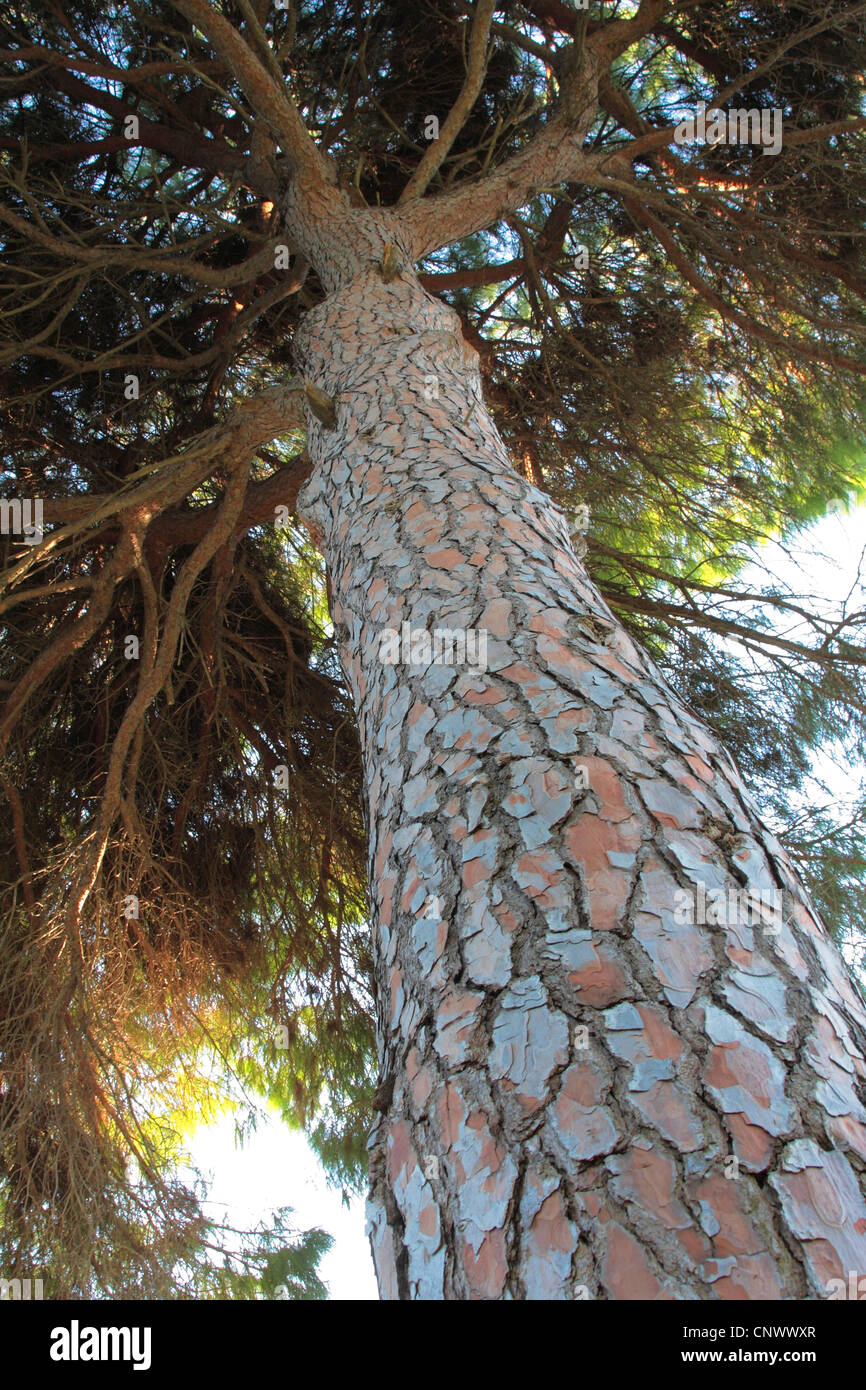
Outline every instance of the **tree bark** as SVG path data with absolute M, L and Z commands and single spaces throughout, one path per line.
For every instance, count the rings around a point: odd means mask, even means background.
M 483 403 L 476 357 L 452 311 L 423 291 L 399 242 L 399 223 L 362 210 L 342 218 L 316 266 L 333 293 L 307 318 L 295 343 L 302 370 L 336 404 L 335 428 L 309 413 L 311 473 L 299 508 L 328 560 L 341 658 L 356 701 L 365 766 L 381 1082 L 370 1152 L 369 1230 L 382 1297 L 410 1299 L 795 1299 L 827 1297 L 827 1281 L 866 1269 L 865 1009 L 844 964 L 727 755 L 615 620 L 575 556 L 561 511 L 515 471 Z M 402 632 L 440 629 L 486 633 L 486 666 L 383 660 L 383 631 Z M 732 910 L 733 921 L 684 920 L 678 904 L 724 889 L 781 892 L 787 919 L 780 929 L 767 909 Z M 404 259 L 393 278 L 377 264 L 390 237 Z

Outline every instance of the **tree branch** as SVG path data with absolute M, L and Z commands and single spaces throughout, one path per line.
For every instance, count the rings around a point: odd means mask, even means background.
M 209 5 L 206 0 L 171 0 L 172 5 L 203 33 L 226 62 L 257 114 L 267 122 L 292 166 L 296 179 L 316 189 L 336 185 L 336 172 L 332 160 L 321 152 L 310 135 L 294 103 L 231 23 Z
M 414 232 L 415 254 L 419 260 L 438 249 L 486 227 L 522 207 L 537 191 L 579 179 L 582 174 L 612 156 L 586 150 L 583 143 L 597 113 L 599 70 L 597 59 L 585 53 L 569 82 L 569 94 L 563 105 L 521 151 L 504 162 L 500 168 L 456 191 L 431 198 L 414 198 L 401 206 L 402 217 Z
M 1 578 L 0 588 L 12 588 L 36 563 L 83 528 L 109 521 L 120 513 L 132 514 L 146 507 L 149 520 L 184 497 L 212 471 L 217 459 L 227 469 L 252 456 L 261 445 L 302 426 L 306 419 L 301 388 L 292 384 L 272 387 L 238 404 L 227 418 L 189 442 L 189 446 L 178 455 L 152 463 L 136 471 L 117 492 L 103 496 L 85 496 L 54 501 L 46 499 L 46 522 L 63 521 L 61 528 L 47 536 Z
M 496 0 L 477 0 L 470 38 L 466 76 L 460 92 L 441 128 L 438 139 L 429 146 L 397 202 L 402 204 L 422 195 L 446 158 L 480 94 L 488 64 L 488 43 Z

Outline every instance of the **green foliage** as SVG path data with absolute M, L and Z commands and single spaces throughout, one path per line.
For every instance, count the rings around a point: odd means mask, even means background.
M 292 1232 L 289 1223 L 291 1208 L 283 1208 L 273 1216 L 271 1226 L 259 1226 L 252 1232 L 237 1232 L 225 1225 L 213 1226 L 210 1232 L 211 1255 L 191 1271 L 175 1271 L 182 1297 L 209 1300 L 242 1299 L 279 1299 L 293 1301 L 322 1301 L 328 1298 L 327 1288 L 317 1273 L 318 1263 L 333 1245 L 332 1237 L 320 1229 L 312 1229 L 300 1235 Z

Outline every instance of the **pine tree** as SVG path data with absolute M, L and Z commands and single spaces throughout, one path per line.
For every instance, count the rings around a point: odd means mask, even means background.
M 860 618 L 839 622 L 774 590 L 754 595 L 738 579 L 750 542 L 790 535 L 830 503 L 862 491 L 863 317 L 862 16 L 853 4 L 496 4 L 174 3 L 67 5 L 45 14 L 2 4 L 8 105 L 3 121 L 5 496 L 45 506 L 29 535 L 6 508 L 0 735 L 11 831 L 3 852 L 0 1161 L 10 1250 L 61 1250 L 71 1287 L 87 1281 L 91 1205 L 116 1248 L 194 1238 L 195 1206 L 163 1175 L 173 1147 L 157 1115 L 140 1122 L 143 1092 L 196 1076 L 202 1037 L 316 1131 L 321 1152 L 349 1180 L 370 1119 L 370 1232 L 383 1297 L 817 1298 L 866 1253 L 866 1014 L 861 997 L 768 815 L 781 816 L 840 712 L 852 749 L 863 746 Z M 802 831 L 790 838 L 827 904 L 862 859 L 862 816 L 841 840 L 818 816 L 820 856 Z M 164 1225 L 144 1232 L 128 1167 L 132 1155 Z M 677 140 L 718 108 L 727 138 Z M 761 766 L 775 723 L 785 731 L 782 767 Z M 751 768 L 752 796 L 718 736 Z M 378 1073 L 370 1076 L 370 1011 L 375 1010 Z

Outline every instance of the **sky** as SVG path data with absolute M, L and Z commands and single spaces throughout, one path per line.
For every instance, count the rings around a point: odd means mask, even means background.
M 292 1205 L 299 1230 L 320 1226 L 334 1237 L 334 1245 L 318 1267 L 333 1300 L 374 1300 L 378 1298 L 371 1256 L 364 1229 L 364 1200 L 359 1198 L 344 1206 L 340 1192 L 329 1186 L 323 1169 L 301 1134 L 290 1130 L 272 1110 L 240 1148 L 235 1143 L 234 1121 L 230 1114 L 195 1131 L 189 1154 L 202 1175 L 210 1179 L 210 1211 L 221 1216 L 227 1212 L 235 1224 L 252 1226 L 280 1206 Z M 812 526 L 789 555 L 772 543 L 764 547 L 754 566 L 741 573 L 744 583 L 759 584 L 767 565 L 795 596 L 807 599 L 839 603 L 847 598 L 851 612 L 866 605 L 863 551 L 866 546 L 866 505 L 849 511 L 841 503 L 836 511 Z M 842 768 L 826 756 L 816 760 L 815 769 L 840 801 L 855 795 L 866 768 Z
M 866 603 L 866 504 L 848 510 L 840 500 L 840 508 L 803 532 L 797 545 L 788 547 L 789 554 L 782 545 L 771 542 L 762 548 L 760 561 L 741 572 L 742 583 L 756 585 L 766 579 L 767 569 L 787 587 L 789 598 L 802 600 L 802 607 L 837 612 L 843 602 L 849 615 L 864 611 Z M 855 794 L 866 773 L 866 767 L 841 767 L 831 758 L 819 755 L 814 761 L 814 769 L 840 799 Z M 782 631 L 794 640 L 805 634 L 789 624 Z
M 234 1120 L 230 1113 L 196 1131 L 191 1146 L 191 1158 L 203 1177 L 211 1179 L 206 1213 L 220 1217 L 228 1213 L 234 1225 L 250 1227 L 269 1216 L 273 1210 L 286 1205 L 294 1207 L 296 1228 L 305 1230 L 318 1226 L 335 1238 L 331 1251 L 319 1262 L 319 1272 L 334 1300 L 377 1300 L 378 1296 L 372 1260 L 364 1229 L 364 1199 L 354 1199 L 348 1207 L 343 1202 L 341 1193 L 328 1185 L 326 1175 L 303 1135 L 281 1122 L 275 1110 L 270 1110 L 242 1147 L 236 1146 Z

